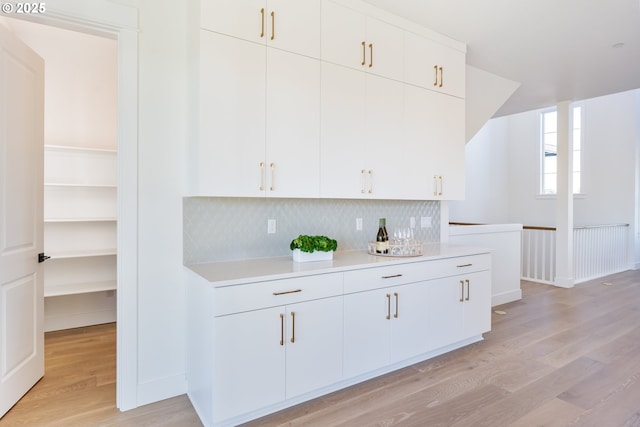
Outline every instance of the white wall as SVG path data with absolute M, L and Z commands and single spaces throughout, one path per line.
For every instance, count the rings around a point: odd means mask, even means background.
M 138 338 L 138 405 L 143 404 L 186 392 L 185 370 L 186 336 L 185 288 L 186 282 L 182 261 L 182 196 L 186 194 L 187 152 L 190 140 L 196 137 L 194 98 L 194 71 L 197 67 L 199 12 L 199 2 L 175 2 L 151 0 L 132 0 L 133 6 L 139 8 L 139 195 L 138 203 L 139 219 Z
M 466 179 L 466 198 L 464 202 L 449 202 L 449 220 L 454 221 L 477 223 L 503 223 L 508 222 L 508 199 L 507 195 L 509 186 L 508 173 L 508 118 L 490 120 L 467 144 L 466 149 L 465 169 Z
M 485 126 L 467 145 L 467 201 L 450 203 L 451 219 L 456 221 L 497 223 L 502 222 L 521 223 L 525 225 L 555 226 L 555 200 L 537 197 L 539 174 L 539 110 L 490 120 Z M 574 199 L 575 226 L 614 223 L 628 223 L 634 225 L 636 216 L 636 146 L 638 142 L 638 124 L 640 112 L 638 101 L 640 89 L 587 100 L 580 102 L 584 110 L 583 196 Z M 490 166 L 494 159 L 503 166 Z M 500 154 L 495 154 L 495 150 L 505 150 Z

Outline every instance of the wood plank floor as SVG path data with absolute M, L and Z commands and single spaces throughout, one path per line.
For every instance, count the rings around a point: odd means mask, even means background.
M 485 335 L 484 341 L 254 421 L 245 426 L 375 426 L 379 427 L 402 426 L 572 426 L 623 427 L 640 426 L 640 272 L 629 271 L 565 289 L 522 281 L 523 300 L 493 308 L 505 311 L 504 315 L 493 313 L 493 330 Z M 115 325 L 105 325 L 46 334 L 46 376 L 0 422 L 0 426 L 201 426 L 187 398 L 182 396 L 122 413 L 115 408 Z

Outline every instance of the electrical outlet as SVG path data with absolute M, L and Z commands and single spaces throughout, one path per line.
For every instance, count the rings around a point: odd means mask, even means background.
M 421 228 L 431 228 L 432 226 L 432 218 L 430 217 L 421 217 Z
M 416 224 L 416 222 L 415 217 L 410 217 L 410 228 L 415 228 Z
M 276 220 L 274 219 L 268 219 L 267 224 L 267 233 L 270 234 L 275 234 L 276 232 Z
M 363 222 L 362 218 L 356 218 L 356 230 L 358 231 L 362 231 L 363 227 Z

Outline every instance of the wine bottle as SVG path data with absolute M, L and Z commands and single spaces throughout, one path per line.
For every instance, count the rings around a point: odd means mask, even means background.
M 381 254 L 388 254 L 388 234 L 386 230 L 386 218 L 379 218 L 379 228 L 376 237 L 376 253 Z

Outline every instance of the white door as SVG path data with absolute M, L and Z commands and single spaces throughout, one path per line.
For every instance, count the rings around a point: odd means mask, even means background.
M 44 374 L 43 291 L 43 270 L 38 261 L 38 255 L 43 248 L 43 128 L 44 80 L 44 61 L 0 24 L 0 130 L 0 232 L 0 417 L 5 414 Z

